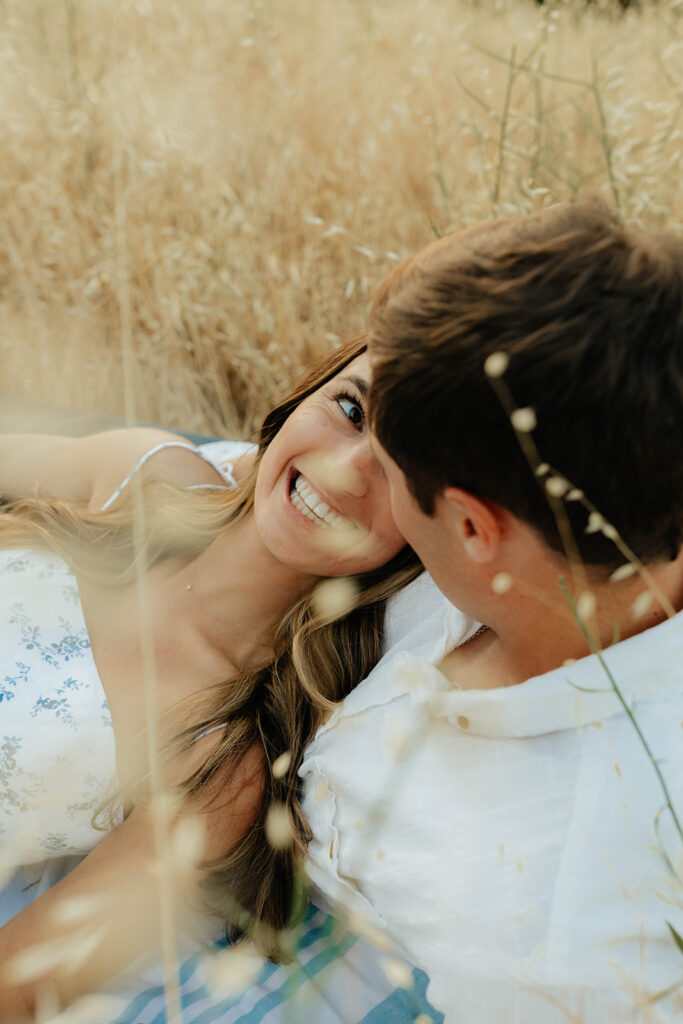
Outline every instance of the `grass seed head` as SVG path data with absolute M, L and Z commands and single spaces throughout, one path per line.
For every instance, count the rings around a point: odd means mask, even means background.
M 491 378 L 500 378 L 506 371 L 509 364 L 509 356 L 503 352 L 495 352 L 488 356 L 484 363 L 484 370 L 487 376 Z
M 410 991 L 414 986 L 414 981 L 412 972 L 408 966 L 400 960 L 393 958 L 384 958 L 382 961 L 382 968 L 389 981 L 393 984 Z
M 551 497 L 560 498 L 564 496 L 570 489 L 569 485 L 566 479 L 558 475 L 552 475 L 547 478 L 545 483 L 546 491 Z
M 652 593 L 648 590 L 641 592 L 632 604 L 632 612 L 634 619 L 638 620 L 640 618 L 645 615 L 652 605 L 653 597 Z
M 584 533 L 590 534 L 600 532 L 602 531 L 605 524 L 605 520 L 599 512 L 595 511 L 590 511 L 588 518 L 588 522 Z
M 615 583 L 623 581 L 632 577 L 637 571 L 637 569 L 635 565 L 631 563 L 627 563 L 621 566 L 620 566 L 612 572 L 609 578 L 611 582 Z
M 287 751 L 282 754 L 272 763 L 271 772 L 274 778 L 279 779 L 284 778 L 289 770 L 292 760 L 292 756 L 290 751 Z
M 366 915 L 359 911 L 354 911 L 349 915 L 348 922 L 349 927 L 352 932 L 364 938 L 372 944 L 377 949 L 381 951 L 388 952 L 394 949 L 394 944 L 386 932 L 382 931 L 369 921 Z
M 578 615 L 584 622 L 591 618 L 595 613 L 597 604 L 595 596 L 591 591 L 585 591 L 578 596 L 576 603 L 576 607 Z
M 506 572 L 498 572 L 493 578 L 491 582 L 491 589 L 495 594 L 500 595 L 507 593 L 513 585 L 514 581 L 512 575 Z
M 231 995 L 237 995 L 255 982 L 264 964 L 264 959 L 249 940 L 244 940 L 237 945 L 208 957 L 202 964 L 202 972 L 209 987 L 214 991 Z
M 276 850 L 282 850 L 288 848 L 293 842 L 293 827 L 290 812 L 284 804 L 272 803 L 267 812 L 265 826 L 266 835 L 269 843 Z
M 340 618 L 352 610 L 358 591 L 358 585 L 353 579 L 345 577 L 326 579 L 316 586 L 313 597 L 315 611 L 322 619 L 329 620 Z
M 534 409 L 530 407 L 522 407 L 514 410 L 511 414 L 510 418 L 512 425 L 516 431 L 523 432 L 531 432 L 536 428 L 537 424 L 536 415 Z

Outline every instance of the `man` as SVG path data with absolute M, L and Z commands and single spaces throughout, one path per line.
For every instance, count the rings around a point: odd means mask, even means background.
M 386 659 L 320 733 L 304 766 L 314 831 L 311 872 L 322 889 L 381 928 L 432 978 L 428 994 L 449 1021 L 524 1022 L 668 1020 L 683 1008 L 683 881 L 680 868 L 683 810 L 683 554 L 683 245 L 678 240 L 625 227 L 599 202 L 583 202 L 487 225 L 441 239 L 402 266 L 383 284 L 370 316 L 369 345 L 374 371 L 370 408 L 377 452 L 391 484 L 392 508 L 397 524 L 447 598 L 473 621 L 437 627 L 430 647 L 419 637 L 411 650 Z
M 621 639 L 661 622 L 670 606 L 683 599 L 683 445 L 679 436 L 683 406 L 683 248 L 672 239 L 641 236 L 618 225 L 603 207 L 585 203 L 473 229 L 430 246 L 386 282 L 373 311 L 371 333 L 375 378 L 373 392 L 374 426 L 391 483 L 394 518 L 450 601 L 490 627 L 448 661 L 461 688 L 515 684 L 586 653 L 585 638 L 557 582 L 561 574 L 578 598 L 581 587 L 598 598 L 592 624 L 600 648 L 610 645 L 618 622 Z M 636 619 L 632 603 L 644 588 L 638 575 L 615 587 L 608 575 L 627 560 L 611 529 L 646 564 L 663 597 Z M 496 597 L 493 579 L 502 571 L 518 582 L 514 599 Z M 608 526 L 594 517 L 590 529 L 587 502 L 596 507 Z M 543 631 L 536 629 L 542 606 Z

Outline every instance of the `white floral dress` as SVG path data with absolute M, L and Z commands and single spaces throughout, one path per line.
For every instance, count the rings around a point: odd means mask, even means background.
M 114 734 L 106 697 L 93 658 L 75 576 L 67 564 L 54 553 L 30 550 L 0 550 L 0 863 L 29 864 L 56 856 L 87 853 L 105 834 L 93 826 L 93 815 L 116 786 Z M 191 449 L 218 468 L 228 487 L 234 486 L 230 458 L 235 459 L 253 448 L 240 442 L 219 442 Z M 128 482 L 130 475 L 110 500 L 110 504 Z M 138 465 L 162 446 L 157 446 Z
M 103 834 L 95 830 L 90 821 L 113 781 L 115 769 L 114 735 L 106 699 L 93 659 L 74 574 L 60 557 L 46 551 L 0 551 L 0 621 L 2 625 L 2 646 L 0 650 L 0 848 L 9 844 L 15 863 L 28 863 L 58 854 L 87 852 Z

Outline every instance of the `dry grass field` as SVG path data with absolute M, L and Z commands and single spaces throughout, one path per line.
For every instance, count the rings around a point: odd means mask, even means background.
M 552 3 L 419 0 L 4 0 L 0 4 L 0 318 L 0 389 L 91 413 L 120 414 L 208 433 L 239 435 L 252 429 L 273 397 L 312 356 L 361 327 L 373 290 L 397 261 L 437 235 L 467 223 L 566 199 L 588 189 L 607 195 L 629 216 L 651 223 L 681 225 L 681 125 L 683 121 L 683 7 L 677 2 L 643 3 L 640 11 Z
M 538 5 L 530 0 L 0 0 L 0 403 L 26 400 L 105 424 L 110 416 L 227 437 L 250 436 L 273 400 L 313 358 L 362 328 L 375 289 L 399 261 L 434 238 L 475 221 L 531 210 L 591 191 L 605 196 L 629 218 L 683 232 L 683 0 L 647 0 L 625 12 L 612 0 L 587 5 L 573 0 Z M 169 969 L 169 1020 L 178 998 Z M 12 411 L 0 417 L 0 429 L 12 428 Z

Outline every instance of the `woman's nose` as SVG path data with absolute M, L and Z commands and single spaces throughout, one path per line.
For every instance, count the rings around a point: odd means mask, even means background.
M 348 493 L 358 497 L 363 497 L 369 489 L 374 475 L 379 467 L 374 453 L 370 445 L 369 437 L 363 437 L 350 442 L 340 454 L 340 486 Z

